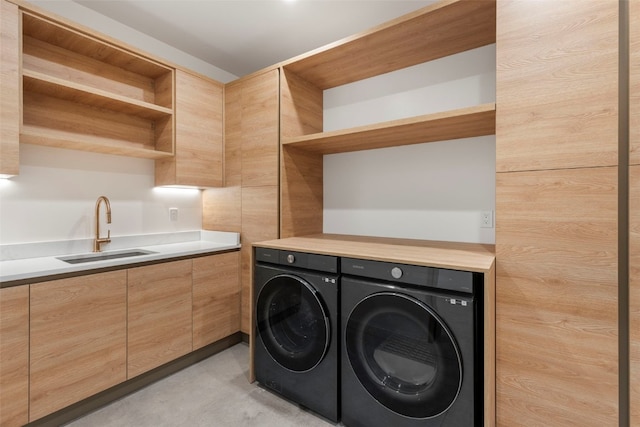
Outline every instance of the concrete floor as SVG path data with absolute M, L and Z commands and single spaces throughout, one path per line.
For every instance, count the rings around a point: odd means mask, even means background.
M 333 424 L 268 391 L 248 382 L 249 348 L 247 344 L 241 343 L 136 392 L 105 407 L 67 424 L 68 427 L 123 427 L 134 426 L 138 427 L 183 426 L 195 427 L 199 426 L 216 427 L 236 426 L 285 427 L 327 427 Z

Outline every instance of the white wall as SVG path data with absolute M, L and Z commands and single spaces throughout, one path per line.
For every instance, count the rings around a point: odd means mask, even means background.
M 324 233 L 333 233 L 488 243 L 495 243 L 495 229 L 479 227 L 481 211 L 495 210 L 495 136 L 481 137 L 324 156 Z M 328 90 L 324 92 L 324 130 L 329 131 L 476 105 L 495 101 L 495 44 L 352 84 Z
M 94 206 L 98 196 L 105 195 L 110 198 L 113 214 L 112 223 L 109 227 L 113 237 L 128 235 L 198 230 L 202 227 L 201 192 L 196 190 L 154 189 L 154 161 L 149 160 L 21 144 L 20 155 L 20 174 L 9 180 L 0 180 L 0 244 L 5 244 L 91 238 L 94 234 Z M 71 1 L 32 1 L 35 5 L 73 21 L 97 30 L 157 56 L 223 82 L 234 80 L 234 76 Z M 180 208 L 178 221 L 170 222 L 168 210 L 170 206 Z
M 177 231 L 200 230 L 202 225 L 201 192 L 197 190 L 154 188 L 154 162 L 149 160 L 21 144 L 20 151 L 20 174 L 8 180 L 0 180 L 0 244 L 35 242 L 90 238 L 94 237 L 94 209 L 97 198 L 103 194 L 110 199 L 112 211 L 112 222 L 109 227 L 112 237 Z M 169 207 L 177 207 L 179 211 L 178 221 L 172 222 L 169 218 Z M 104 224 L 104 205 L 100 222 Z M 102 225 L 104 235 L 108 226 Z

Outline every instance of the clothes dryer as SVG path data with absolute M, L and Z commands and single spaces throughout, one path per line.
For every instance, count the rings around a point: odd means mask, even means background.
M 483 426 L 483 351 L 482 274 L 444 269 L 347 258 L 341 258 L 342 369 L 341 373 L 342 423 L 349 427 L 470 427 Z
M 334 422 L 339 420 L 339 382 L 338 378 L 339 364 L 339 282 L 337 257 L 263 248 L 255 248 L 254 288 L 255 328 L 254 365 L 256 380 L 264 386 L 294 402 L 299 404 Z

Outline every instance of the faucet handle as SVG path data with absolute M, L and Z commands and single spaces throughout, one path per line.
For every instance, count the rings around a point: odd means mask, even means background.
M 110 228 L 107 232 L 107 241 L 110 241 Z

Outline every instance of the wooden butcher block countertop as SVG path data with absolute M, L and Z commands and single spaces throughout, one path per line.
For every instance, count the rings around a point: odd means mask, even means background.
M 444 268 L 486 273 L 492 271 L 495 263 L 495 245 L 406 239 L 330 234 L 313 235 L 280 239 L 254 243 L 255 247 L 260 247 L 347 257 Z

